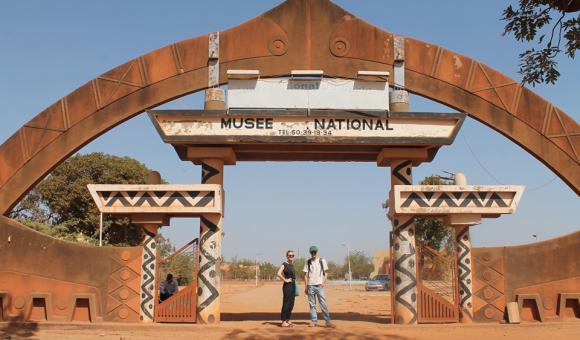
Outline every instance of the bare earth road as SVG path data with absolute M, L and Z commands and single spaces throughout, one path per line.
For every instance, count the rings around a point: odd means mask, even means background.
M 360 286 L 350 290 L 345 286 L 327 286 L 326 290 L 332 317 L 337 328 L 329 329 L 321 327 L 313 328 L 308 327 L 308 306 L 304 296 L 297 297 L 294 318 L 295 328 L 279 328 L 279 313 L 281 297 L 281 289 L 279 285 L 268 284 L 255 287 L 251 284 L 238 283 L 234 284 L 228 283 L 224 285 L 222 297 L 222 323 L 218 326 L 189 325 L 181 324 L 156 324 L 148 325 L 108 323 L 94 324 L 56 324 L 52 323 L 20 324 L 0 323 L 0 339 L 98 339 L 257 339 L 382 339 L 405 340 L 423 339 L 448 340 L 458 339 L 481 340 L 507 339 L 512 340 L 523 339 L 527 340 L 544 339 L 580 339 L 580 322 L 552 323 L 526 323 L 518 325 L 485 324 L 465 325 L 454 324 L 446 325 L 421 325 L 409 327 L 389 324 L 390 312 L 390 298 L 387 292 L 364 292 Z

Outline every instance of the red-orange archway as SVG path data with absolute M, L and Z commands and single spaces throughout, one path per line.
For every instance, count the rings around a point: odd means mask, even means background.
M 106 131 L 151 107 L 206 88 L 208 83 L 208 35 L 182 41 L 146 54 L 117 67 L 90 81 L 41 112 L 0 146 L 0 212 L 7 214 L 24 194 L 57 165 L 71 154 Z M 547 165 L 579 195 L 580 191 L 580 126 L 576 121 L 547 101 L 510 78 L 468 57 L 426 42 L 405 38 L 405 69 L 406 86 L 409 91 L 442 103 L 466 113 L 506 136 Z M 322 69 L 328 76 L 354 78 L 358 70 L 393 70 L 393 34 L 381 30 L 354 16 L 327 0 L 288 0 L 277 7 L 243 24 L 220 33 L 220 83 L 226 83 L 225 70 L 230 69 L 259 69 L 262 77 L 276 77 L 288 75 L 292 69 Z

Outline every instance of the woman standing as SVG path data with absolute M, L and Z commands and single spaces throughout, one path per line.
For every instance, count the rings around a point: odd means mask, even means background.
M 296 276 L 293 262 L 294 260 L 294 253 L 292 250 L 288 250 L 286 254 L 287 260 L 281 266 L 278 271 L 277 275 L 283 282 L 282 290 L 283 292 L 283 302 L 281 312 L 282 327 L 290 327 L 295 325 L 290 322 L 292 311 L 294 306 L 296 290 L 295 284 Z

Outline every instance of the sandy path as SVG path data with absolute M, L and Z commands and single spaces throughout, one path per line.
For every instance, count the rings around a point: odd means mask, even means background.
M 580 322 L 554 323 L 528 323 L 517 325 L 485 324 L 464 325 L 460 324 L 401 326 L 389 324 L 389 294 L 385 292 L 366 292 L 359 286 L 350 290 L 344 286 L 327 286 L 327 295 L 332 317 L 337 328 L 329 329 L 321 327 L 308 328 L 308 306 L 304 296 L 297 297 L 294 320 L 297 326 L 291 329 L 279 327 L 279 314 L 281 299 L 281 289 L 279 284 L 266 284 L 255 288 L 252 283 L 227 283 L 223 286 L 222 301 L 222 324 L 215 326 L 188 324 L 121 324 L 117 323 L 71 324 L 40 323 L 36 324 L 20 324 L 0 323 L 0 339 L 43 339 L 56 340 L 113 339 L 117 340 L 142 339 L 230 339 L 234 340 L 267 339 L 310 339 L 314 340 L 339 339 L 382 339 L 405 340 L 425 339 L 442 340 L 483 340 L 506 339 L 513 340 L 580 339 Z

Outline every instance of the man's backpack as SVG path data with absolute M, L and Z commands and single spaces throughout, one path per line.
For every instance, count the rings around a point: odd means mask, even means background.
M 326 275 L 325 274 L 326 269 L 324 267 L 324 262 L 322 258 L 319 258 L 320 266 L 321 266 L 322 276 Z M 311 265 L 312 259 L 308 259 L 307 264 L 308 268 L 308 272 L 310 275 L 311 269 Z

